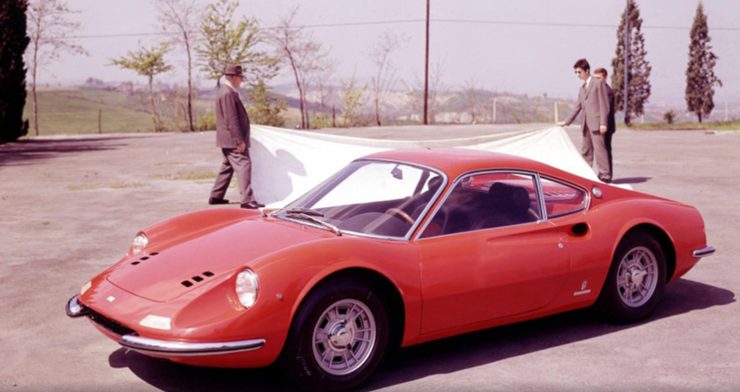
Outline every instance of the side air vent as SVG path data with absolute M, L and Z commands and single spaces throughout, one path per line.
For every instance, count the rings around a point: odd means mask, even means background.
M 185 280 L 181 282 L 182 285 L 189 288 L 195 285 L 195 283 L 198 283 L 204 281 L 206 277 L 207 278 L 214 276 L 214 272 L 206 271 L 201 274 L 204 276 L 196 275 L 192 277 L 191 276 L 191 280 Z

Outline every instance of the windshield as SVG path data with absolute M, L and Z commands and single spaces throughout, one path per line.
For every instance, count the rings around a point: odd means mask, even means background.
M 338 233 L 345 232 L 386 237 L 406 237 L 428 209 L 428 205 L 434 200 L 443 180 L 440 174 L 430 169 L 394 162 L 362 160 L 354 162 L 316 188 L 273 215 L 278 217 L 324 227 Z

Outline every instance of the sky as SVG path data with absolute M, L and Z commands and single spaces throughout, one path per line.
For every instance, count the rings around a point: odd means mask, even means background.
M 586 57 L 593 68 L 604 67 L 610 72 L 617 40 L 615 32 L 625 5 L 624 0 L 431 0 L 430 68 L 439 70 L 445 87 L 452 88 L 473 85 L 501 92 L 569 98 L 575 96 L 580 83 L 573 73 L 572 64 L 579 58 Z M 298 5 L 297 23 L 310 26 L 307 31 L 330 52 L 337 81 L 354 76 L 367 81 L 375 71 L 374 58 L 369 54 L 386 30 L 405 37 L 402 47 L 390 59 L 403 81 L 398 87 L 422 85 L 424 67 L 425 0 L 241 0 L 237 14 L 256 18 L 263 27 L 275 26 L 281 18 Z M 143 45 L 150 47 L 164 40 L 165 36 L 133 34 L 161 32 L 153 0 L 66 0 L 70 8 L 79 11 L 73 18 L 80 23 L 77 42 L 89 52 L 88 56 L 63 55 L 42 70 L 39 81 L 51 85 L 79 83 L 90 77 L 111 81 L 140 80 L 136 74 L 110 65 L 111 60 Z M 683 102 L 690 29 L 699 0 L 637 0 L 642 18 L 648 60 L 652 66 L 650 103 Z M 725 86 L 716 90 L 715 102 L 719 107 L 723 102 L 740 103 L 740 0 L 704 0 L 703 4 L 708 20 L 713 50 L 719 58 L 715 71 Z M 162 82 L 177 83 L 185 81 L 185 58 L 175 49 L 168 59 L 176 68 L 161 77 Z M 272 84 L 291 83 L 291 74 L 285 69 Z M 211 84 L 201 76 L 201 87 Z

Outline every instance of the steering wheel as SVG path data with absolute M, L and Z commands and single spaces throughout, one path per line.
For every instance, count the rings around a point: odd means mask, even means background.
M 393 214 L 397 215 L 404 219 L 408 223 L 413 225 L 414 221 L 410 215 L 404 211 L 399 208 L 390 208 L 386 210 L 386 213 Z

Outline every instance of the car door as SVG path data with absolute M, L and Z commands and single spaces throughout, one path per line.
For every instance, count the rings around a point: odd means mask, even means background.
M 470 174 L 458 180 L 446 198 L 432 215 L 416 240 L 420 250 L 423 305 L 422 333 L 429 333 L 468 324 L 529 312 L 547 305 L 557 294 L 567 277 L 569 266 L 569 256 L 563 245 L 563 229 L 544 220 L 535 174 L 520 172 L 495 171 Z

